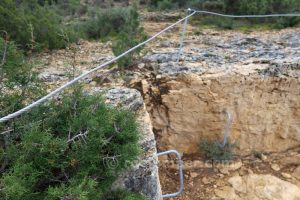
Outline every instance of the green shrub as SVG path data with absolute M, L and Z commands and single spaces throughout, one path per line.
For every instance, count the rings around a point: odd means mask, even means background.
M 32 65 L 26 62 L 22 51 L 19 50 L 14 42 L 8 41 L 8 36 L 5 36 L 6 40 L 0 37 L 0 100 L 0 116 L 4 116 L 23 107 L 25 102 L 28 102 L 42 94 L 40 87 L 40 85 L 37 80 L 37 76 L 32 69 Z
M 84 28 L 88 37 L 91 38 L 97 39 L 99 38 L 104 39 L 109 36 L 113 37 L 113 42 L 112 49 L 115 56 L 117 56 L 126 51 L 132 47 L 136 45 L 146 38 L 145 37 L 143 30 L 140 26 L 139 16 L 136 7 L 128 7 L 126 8 L 122 8 L 102 9 L 99 14 L 92 14 L 91 19 L 86 23 Z M 142 48 L 140 48 L 124 57 L 118 61 L 118 66 L 122 68 L 129 66 L 132 62 L 134 56 L 138 55 Z
M 159 1 L 157 5 L 158 10 L 169 10 L 177 7 L 175 3 L 174 5 L 173 1 L 172 3 L 171 0 L 161 0 L 163 1 Z
M 213 27 L 223 29 L 231 29 L 229 30 L 236 28 L 239 24 L 238 25 L 238 21 L 235 20 L 230 18 L 225 18 L 213 16 L 204 16 L 206 17 L 200 16 L 196 16 L 193 20 L 192 18 L 192 23 L 195 24 L 200 25 L 200 29 L 202 25 L 208 26 L 209 27 Z
M 204 9 L 203 7 L 203 3 L 206 1 L 202 0 L 189 0 L 187 3 L 188 6 L 187 7 L 195 9 L 203 10 Z
M 206 139 L 204 139 L 200 141 L 200 153 L 202 153 L 206 159 L 211 160 L 218 160 L 216 161 L 225 160 L 231 160 L 233 156 L 233 150 L 236 146 L 236 144 L 232 144 L 230 140 L 229 139 L 224 147 L 217 141 L 213 141 Z
M 255 0 L 251 1 L 243 0 L 234 1 L 230 0 L 225 0 L 226 10 L 227 13 L 236 14 L 247 14 L 252 15 L 257 14 L 261 14 L 284 13 L 292 13 L 300 11 L 300 2 L 297 0 Z M 268 23 L 272 23 L 274 28 L 283 28 L 296 26 L 300 21 L 300 17 L 282 17 L 280 18 L 272 18 L 252 19 L 248 19 L 248 21 L 255 24 Z
M 139 33 L 135 33 L 129 34 L 124 32 L 120 33 L 117 37 L 113 42 L 113 44 L 112 49 L 115 56 L 117 56 L 123 53 L 129 49 L 135 46 L 144 40 L 145 38 L 142 31 L 138 34 Z M 143 48 L 139 48 L 123 57 L 117 61 L 119 68 L 124 69 L 124 68 L 129 66 L 133 63 L 133 59 L 139 55 L 142 49 Z
M 66 94 L 62 96 L 63 101 L 52 101 L 48 105 L 42 106 L 23 116 L 14 123 L 14 130 L 10 135 L 10 144 L 6 147 L 5 156 L 9 164 L 5 172 L 2 176 L 0 184 L 0 198 L 5 200 L 64 199 L 103 199 L 106 193 L 110 191 L 111 185 L 121 171 L 123 171 L 130 163 L 136 159 L 140 151 L 138 144 L 138 127 L 134 115 L 126 110 L 122 110 L 107 106 L 99 95 L 94 96 L 84 95 L 80 89 L 76 89 L 72 94 Z M 131 193 L 127 199 L 135 199 L 130 197 Z M 109 162 L 115 162 L 111 166 Z
M 61 15 L 73 15 L 77 13 L 82 9 L 84 9 L 84 7 L 85 6 L 81 5 L 80 0 L 65 0 L 61 1 L 57 1 L 56 5 L 58 6 L 60 11 Z M 86 11 L 83 10 L 82 14 L 84 14 Z
M 21 51 L 16 47 L 15 43 L 8 40 L 8 36 L 4 33 L 4 39 L 0 37 L 0 100 L 0 117 L 5 116 L 22 108 L 27 103 L 25 102 L 30 102 L 34 99 L 38 97 L 42 94 L 42 90 L 40 88 L 40 84 L 38 83 L 36 74 L 32 70 L 32 63 L 28 63 L 26 62 L 22 51 Z M 0 176 L 5 169 L 8 162 L 5 151 L 8 140 L 6 134 L 0 134 Z M 14 125 L 13 120 L 5 123 L 0 123 L 0 133 L 9 133 L 13 129 Z
M 121 32 L 125 32 L 130 33 L 135 32 L 139 27 L 139 17 L 136 9 L 132 7 L 126 8 L 119 8 L 103 9 L 99 10 L 99 13 L 92 13 L 89 20 L 83 24 L 83 28 L 85 31 L 88 38 L 97 39 L 106 37 L 110 35 L 116 35 Z
M 264 14 L 281 13 L 294 13 L 300 11 L 300 0 L 254 0 L 250 1 L 246 0 L 189 0 L 185 1 L 177 0 L 150 0 L 150 6 L 159 10 L 174 9 L 178 6 L 181 8 L 192 8 L 194 9 L 211 11 L 229 14 L 244 15 Z M 274 24 L 268 27 L 279 28 L 292 27 L 298 25 L 300 21 L 300 17 L 269 18 L 251 19 L 232 20 L 223 18 L 215 18 L 211 17 L 211 25 L 226 29 L 239 28 L 245 23 L 250 26 L 254 26 L 262 24 Z M 204 16 L 204 22 L 209 21 L 210 16 Z M 199 21 L 198 24 L 202 24 Z M 203 15 L 200 16 L 203 18 Z
M 299 23 L 300 25 L 300 17 L 282 17 L 278 19 L 277 19 L 275 23 L 274 23 L 272 27 L 274 28 L 281 29 L 288 27 L 294 27 L 298 25 Z
M 133 114 L 127 111 L 106 106 L 100 96 L 88 96 L 83 94 L 79 88 L 72 93 L 67 93 L 62 96 L 62 100 L 54 100 L 27 113 L 16 119 L 6 123 L 0 124 L 0 132 L 2 133 L 6 130 L 12 131 L 0 137 L 0 199 L 6 200 L 63 199 L 103 199 L 111 193 L 111 185 L 118 175 L 122 171 L 135 159 L 140 151 L 137 141 L 139 137 L 136 122 Z M 23 107 L 29 102 L 41 95 L 42 91 L 30 64 L 26 63 L 23 52 L 18 49 L 14 42 L 9 41 L 0 37 L 0 60 L 5 62 L 0 62 L 0 104 L 1 116 L 4 116 Z M 140 195 L 123 191 L 121 199 L 143 199 Z M 69 140 L 80 133 L 84 134 L 88 131 L 88 135 Z
M 58 48 L 62 48 L 66 46 L 68 42 L 72 42 L 77 41 L 78 37 L 71 27 L 64 26 L 62 22 L 62 18 L 56 14 L 54 7 L 50 5 L 41 6 L 37 0 L 21 1 L 21 3 L 17 3 L 13 0 L 4 0 L 0 2 L 0 29 L 6 31 L 10 37 L 10 39 L 14 40 L 22 49 L 31 50 L 37 50 L 46 48 L 51 49 Z M 68 41 L 61 35 L 68 35 L 69 40 Z
M 266 14 L 275 13 L 292 12 L 296 12 L 300 10 L 300 2 L 297 0 L 255 0 L 251 1 L 243 0 L 225 0 L 226 10 L 227 13 L 238 14 Z

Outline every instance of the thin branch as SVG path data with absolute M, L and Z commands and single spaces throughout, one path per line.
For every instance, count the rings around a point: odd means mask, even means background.
M 3 30 L 1 31 L 0 32 L 3 32 L 5 36 L 4 50 L 2 60 L 1 62 L 0 67 L 3 67 L 6 61 L 7 50 L 8 42 L 8 35 L 6 31 Z
M 0 173 L 4 172 L 6 167 L 8 164 L 8 160 L 7 156 L 4 156 L 3 161 L 0 168 Z M 4 148 L 6 149 L 8 145 L 7 136 L 4 136 Z
M 0 93 L 2 93 L 2 81 L 4 77 L 4 71 L 3 67 L 6 62 L 7 51 L 8 43 L 8 35 L 6 31 L 2 30 L 0 32 L 3 32 L 4 34 L 4 38 L 5 38 L 3 55 L 2 60 L 0 66 Z
M 34 50 L 36 45 L 34 44 L 36 44 L 34 36 L 34 28 L 32 24 L 30 23 L 28 24 L 30 35 L 30 43 L 26 45 L 29 49 L 29 54 L 31 55 L 33 51 Z
M 71 128 L 69 128 L 68 138 L 68 142 L 71 138 Z
M 13 129 L 10 129 L 5 131 L 1 133 L 0 134 L 1 135 L 6 135 L 4 134 L 9 133 L 13 131 Z
M 75 143 L 75 140 L 80 139 L 78 140 L 82 140 L 86 143 L 87 143 L 86 140 L 88 134 L 88 130 L 86 130 L 83 134 L 80 130 L 79 134 L 78 134 L 74 136 L 70 139 L 68 139 L 67 143 L 69 144 L 73 142 Z M 70 131 L 69 133 L 69 138 L 70 136 Z
M 118 128 L 115 122 L 114 124 L 115 134 L 111 135 L 107 140 L 107 142 L 110 142 L 117 134 L 121 133 L 120 130 L 119 126 Z

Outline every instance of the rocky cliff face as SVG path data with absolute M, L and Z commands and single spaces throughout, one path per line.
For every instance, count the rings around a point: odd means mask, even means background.
M 270 77 L 264 78 L 257 76 L 246 77 L 241 75 L 226 76 L 218 77 L 203 77 L 195 75 L 187 75 L 185 76 L 162 80 L 157 88 L 153 86 L 149 88 L 148 97 L 151 103 L 150 110 L 154 127 L 159 138 L 158 143 L 159 148 L 166 149 L 170 149 L 174 148 L 186 154 L 197 153 L 199 141 L 203 138 L 208 138 L 221 140 L 225 131 L 226 123 L 226 116 L 223 111 L 226 110 L 230 112 L 232 116 L 230 135 L 231 139 L 238 142 L 239 152 L 243 154 L 251 153 L 253 151 L 267 151 L 274 152 L 283 151 L 299 145 L 300 141 L 300 103 L 299 99 L 300 95 L 300 84 L 299 79 Z M 165 87 L 165 92 L 160 89 Z M 159 101 L 155 102 L 157 98 Z
M 121 106 L 132 111 L 136 113 L 137 117 L 140 127 L 140 143 L 142 150 L 141 156 L 138 159 L 128 170 L 121 174 L 118 180 L 114 184 L 113 188 L 125 188 L 133 192 L 142 193 L 151 199 L 156 200 L 161 200 L 161 189 L 159 180 L 158 169 L 157 165 L 158 161 L 156 148 L 156 144 L 149 115 L 146 110 L 143 101 L 141 94 L 137 90 L 121 87 L 115 87 L 107 90 L 106 95 L 107 99 L 107 103 L 116 106 Z M 109 167 L 113 167 L 119 163 L 109 163 Z M 102 89 L 100 87 L 100 92 Z
M 230 135 L 231 139 L 238 142 L 238 152 L 243 155 L 256 151 L 280 152 L 300 145 L 300 80 L 300 56 L 298 52 L 300 48 L 300 34 L 289 30 L 278 34 L 268 33 L 254 33 L 248 34 L 226 32 L 222 34 L 218 33 L 206 35 L 188 37 L 184 55 L 180 58 L 182 62 L 176 63 L 177 54 L 169 52 L 165 41 L 161 43 L 161 48 L 152 54 L 145 57 L 155 71 L 155 78 L 142 81 L 142 87 L 148 109 L 151 115 L 158 142 L 158 147 L 163 150 L 175 148 L 185 154 L 191 154 L 199 151 L 198 147 L 200 140 L 206 137 L 217 140 L 222 140 L 226 125 L 226 119 L 225 110 L 229 111 L 232 116 Z

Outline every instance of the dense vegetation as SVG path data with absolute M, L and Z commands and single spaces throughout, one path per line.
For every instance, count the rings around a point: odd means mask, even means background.
M 91 96 L 84 94 L 80 88 L 73 88 L 58 98 L 15 119 L 0 125 L 0 199 L 10 200 L 59 199 L 85 200 L 89 199 L 118 200 L 136 200 L 147 199 L 141 195 L 123 191 L 111 191 L 111 187 L 118 174 L 128 168 L 137 157 L 140 151 L 138 143 L 139 135 L 135 117 L 131 112 L 118 108 L 108 107 L 103 101 L 101 95 L 95 95 Z M 129 48 L 133 41 L 128 41 L 128 35 L 133 38 L 140 31 L 138 15 L 135 8 L 122 8 L 106 10 L 99 9 L 99 15 L 94 19 L 89 12 L 87 21 L 80 20 L 66 21 L 69 16 L 75 17 L 85 13 L 82 5 L 78 4 L 79 0 L 61 1 L 50 1 L 36 0 L 24 1 L 5 0 L 0 2 L 0 112 L 1 117 L 17 110 L 44 94 L 43 86 L 38 80 L 33 68 L 34 64 L 31 58 L 33 52 L 48 49 L 64 48 L 72 42 L 76 42 L 80 38 L 103 39 L 109 36 L 119 38 L 115 44 L 115 50 Z M 89 23 L 98 22 L 92 25 L 103 28 L 95 30 L 96 37 L 88 34 L 90 30 Z M 119 26 L 118 21 L 122 21 L 122 32 Z M 114 11 L 113 17 L 109 12 Z
M 138 12 L 136 7 L 129 7 L 127 8 L 113 8 L 106 10 L 101 10 L 101 12 L 97 13 L 92 12 L 90 15 L 90 19 L 84 24 L 84 29 L 86 34 L 88 38 L 99 39 L 108 37 L 113 38 L 113 44 L 112 48 L 114 55 L 118 56 L 119 55 L 132 47 L 136 45 L 145 39 L 145 34 L 144 36 L 143 30 L 140 26 L 140 21 Z M 136 56 L 138 56 L 141 49 L 140 48 L 135 51 L 129 54 L 118 61 L 118 65 L 122 68 L 127 67 L 132 64 L 133 58 Z
M 121 199 L 135 200 L 145 199 L 141 195 L 123 191 L 111 191 L 111 185 L 121 171 L 125 170 L 137 157 L 140 151 L 138 144 L 139 135 L 138 128 L 134 115 L 128 111 L 107 106 L 103 101 L 101 95 L 87 95 L 83 93 L 80 87 L 76 87 L 66 93 L 58 99 L 53 100 L 45 105 L 41 106 L 22 116 L 5 124 L 0 124 L 0 199 L 12 200 L 57 199 L 72 199 L 76 200 L 95 199 Z M 0 107 L 2 116 L 17 110 L 33 99 L 38 98 L 43 92 L 28 61 L 17 47 L 14 42 L 9 42 L 6 34 L 6 39 L 0 38 L 1 72 L 1 85 L 0 89 L 1 95 Z
M 8 40 L 8 36 L 5 32 L 1 32 L 5 39 L 0 38 L 0 57 L 1 61 L 0 66 L 0 116 L 6 115 L 22 107 L 26 101 L 30 101 L 35 98 L 43 92 L 40 89 L 40 85 L 37 79 L 36 73 L 32 72 L 32 66 L 30 62 L 26 61 L 23 52 L 19 50 L 16 46 L 15 42 Z
M 11 40 L 14 40 L 22 49 L 29 50 L 38 50 L 48 48 L 48 49 L 61 48 L 65 47 L 67 44 L 67 42 L 75 42 L 78 38 L 72 28 L 62 23 L 63 18 L 56 13 L 55 9 L 52 5 L 48 5 L 41 6 L 37 0 L 23 1 L 8 0 L 0 1 L 0 29 L 5 30 L 8 34 Z M 68 38 L 67 40 L 66 35 Z
M 280 12 L 284 12 L 289 11 L 287 12 L 299 11 L 299 7 L 300 3 L 298 0 L 254 0 L 250 1 L 244 0 L 151 0 L 149 5 L 161 9 L 187 8 L 188 7 L 196 9 L 222 11 L 226 13 L 235 14 L 264 14 Z
M 250 0 L 252 1 L 244 0 L 177 0 L 151 0 L 150 4 L 152 8 L 160 10 L 174 9 L 183 8 L 188 8 L 188 7 L 200 10 L 205 10 L 219 12 L 229 14 L 238 14 L 236 15 L 247 14 L 251 15 L 254 14 L 261 14 L 284 13 L 294 13 L 300 11 L 300 0 Z M 246 19 L 228 19 L 219 17 L 205 16 L 200 16 L 195 18 L 194 23 L 205 25 L 214 25 L 221 28 L 225 28 L 230 29 L 238 27 L 246 26 L 250 27 L 257 24 L 266 25 L 270 28 L 281 28 L 290 27 L 298 25 L 300 21 L 300 17 L 284 17 L 278 18 Z
M 49 199 L 57 199 L 65 197 L 72 197 L 72 199 L 103 199 L 120 171 L 128 167 L 128 164 L 135 160 L 139 152 L 139 148 L 137 144 L 138 138 L 138 131 L 134 116 L 128 111 L 112 108 L 104 104 L 100 96 L 90 96 L 84 95 L 78 88 L 73 93 L 64 95 L 62 103 L 55 101 L 24 116 L 15 123 L 14 131 L 9 136 L 14 138 L 6 148 L 6 153 L 5 157 L 8 161 L 8 168 L 2 178 L 1 182 L 3 186 L 2 193 L 4 199 L 18 200 Z M 110 167 L 109 162 L 116 162 L 116 165 Z
M 99 7 L 89 7 L 88 4 L 83 4 L 78 0 L 68 0 L 64 1 L 50 0 L 31 0 L 27 1 L 17 0 L 4 0 L 0 2 L 0 30 L 6 31 L 10 41 L 14 41 L 18 46 L 27 52 L 40 51 L 46 49 L 51 49 L 64 48 L 70 44 L 77 41 L 81 38 L 88 39 L 99 39 L 104 40 L 109 37 L 114 38 L 113 51 L 116 56 L 140 42 L 145 37 L 140 26 L 139 15 L 135 6 L 131 7 L 121 7 L 102 9 Z M 121 68 L 129 66 L 135 56 L 139 54 L 139 51 L 136 51 L 117 62 Z

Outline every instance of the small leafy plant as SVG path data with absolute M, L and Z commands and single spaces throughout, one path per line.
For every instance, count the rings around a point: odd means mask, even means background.
M 233 150 L 236 146 L 235 142 L 234 145 L 229 139 L 227 142 L 225 145 L 226 146 L 222 146 L 219 141 L 215 141 L 209 140 L 206 138 L 200 141 L 200 143 L 199 148 L 200 146 L 200 151 L 204 156 L 207 160 L 219 161 L 222 160 L 231 160 L 233 157 Z

